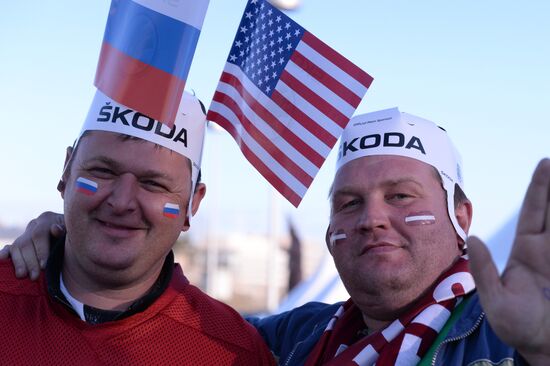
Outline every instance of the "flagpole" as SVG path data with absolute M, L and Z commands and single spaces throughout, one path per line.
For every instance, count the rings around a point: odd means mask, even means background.
M 277 308 L 279 304 L 278 268 L 280 220 L 280 205 L 278 193 L 273 187 L 269 187 L 269 193 L 268 236 L 267 267 L 267 302 L 266 307 L 269 312 L 274 312 Z
M 211 141 L 217 137 L 214 124 L 208 123 L 208 130 L 210 133 L 207 140 L 209 147 L 209 152 L 210 182 L 207 182 L 208 186 L 208 192 L 210 208 L 210 219 L 208 223 L 207 236 L 206 271 L 206 292 L 213 297 L 217 297 L 217 279 L 219 255 L 219 232 L 218 228 L 219 212 L 219 207 L 217 194 L 218 192 L 217 182 L 219 182 L 219 156 L 218 142 Z M 213 142 L 209 144 L 208 141 Z

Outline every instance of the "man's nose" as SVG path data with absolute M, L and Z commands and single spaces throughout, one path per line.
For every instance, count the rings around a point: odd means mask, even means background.
M 139 183 L 134 175 L 127 173 L 119 176 L 113 184 L 112 189 L 107 200 L 107 204 L 111 207 L 114 213 L 121 214 L 132 212 L 137 208 L 137 196 L 139 185 Z
M 385 202 L 382 198 L 372 198 L 365 201 L 363 208 L 357 222 L 357 229 L 361 231 L 371 231 L 375 229 L 386 229 L 389 227 L 390 223 L 388 215 L 388 210 L 387 206 Z

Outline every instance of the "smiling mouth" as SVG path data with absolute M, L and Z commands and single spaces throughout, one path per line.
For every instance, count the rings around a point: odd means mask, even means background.
M 401 248 L 397 245 L 386 243 L 376 243 L 378 244 L 369 245 L 365 246 L 361 251 L 359 255 L 360 256 L 361 256 L 369 252 L 379 252 L 381 253 L 395 250 L 396 249 Z
M 110 222 L 105 221 L 98 219 L 97 220 L 103 227 L 114 230 L 129 231 L 133 231 L 140 230 L 144 229 L 144 228 L 137 226 L 129 226 L 122 224 L 117 224 Z

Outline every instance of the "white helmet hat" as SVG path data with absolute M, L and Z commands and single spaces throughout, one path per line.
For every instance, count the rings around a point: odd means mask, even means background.
M 140 138 L 154 143 L 169 149 L 190 159 L 191 165 L 192 193 L 196 186 L 201 164 L 206 124 L 206 116 L 198 98 L 187 92 L 183 92 L 174 126 L 170 128 L 160 122 L 116 102 L 97 89 L 88 114 L 75 145 L 76 146 L 85 131 L 96 130 L 114 132 Z M 192 214 L 192 203 L 193 195 L 191 194 L 187 211 L 187 218 L 190 222 Z
M 337 170 L 350 161 L 361 157 L 377 155 L 394 155 L 403 156 L 419 160 L 435 167 L 441 177 L 447 196 L 447 205 L 449 217 L 458 235 L 465 241 L 467 235 L 457 222 L 455 215 L 454 199 L 455 183 L 464 191 L 464 184 L 462 174 L 462 160 L 446 131 L 430 121 L 407 113 L 401 112 L 395 108 L 354 116 L 344 130 L 341 138 L 337 161 Z

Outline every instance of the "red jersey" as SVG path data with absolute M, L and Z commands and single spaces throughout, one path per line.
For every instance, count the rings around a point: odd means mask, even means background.
M 44 275 L 38 281 L 20 280 L 15 277 L 11 261 L 0 260 L 0 357 L 2 364 L 19 365 L 171 365 L 275 365 L 274 360 L 257 331 L 250 325 L 232 308 L 210 297 L 191 285 L 185 277 L 180 266 L 176 266 L 169 286 L 159 298 L 144 311 L 119 320 L 95 325 L 88 324 L 48 294 Z

